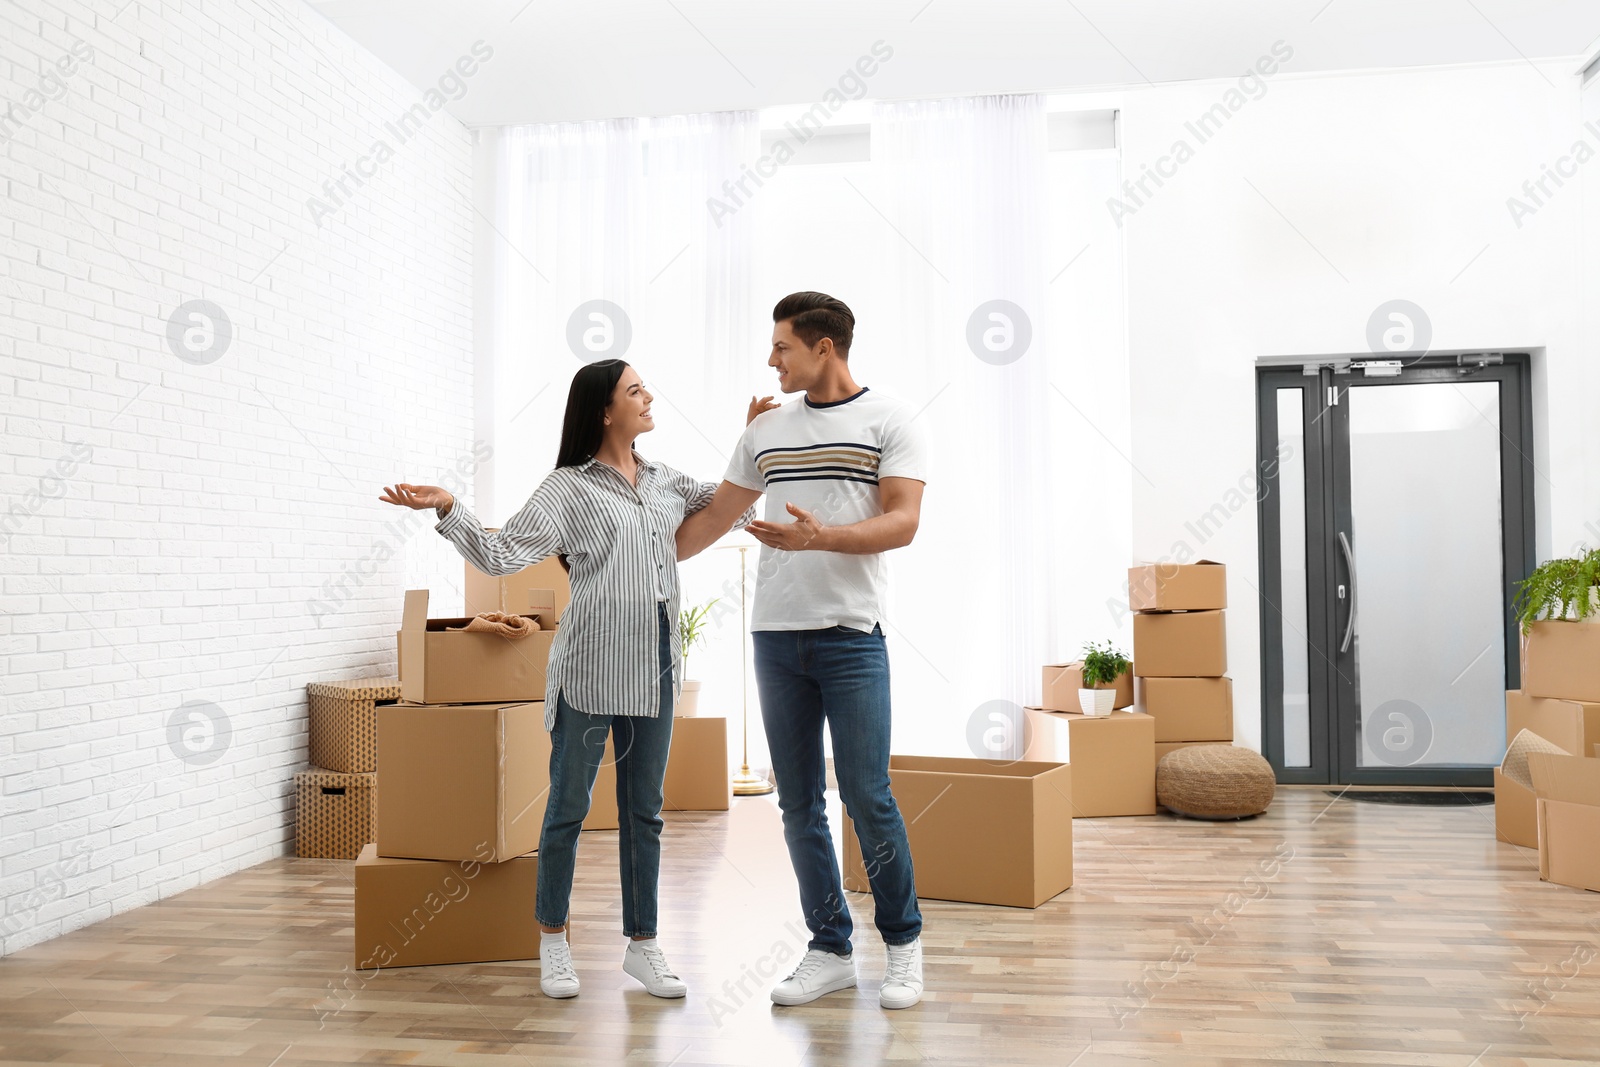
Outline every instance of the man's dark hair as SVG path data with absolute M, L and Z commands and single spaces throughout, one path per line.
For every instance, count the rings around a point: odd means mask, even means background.
M 847 359 L 852 341 L 855 318 L 848 306 L 836 298 L 819 292 L 805 291 L 790 294 L 779 301 L 773 311 L 773 322 L 790 321 L 792 331 L 809 347 L 815 347 L 823 337 L 829 337 L 841 358 Z

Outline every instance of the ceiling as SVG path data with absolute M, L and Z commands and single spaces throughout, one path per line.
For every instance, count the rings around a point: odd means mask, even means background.
M 815 103 L 879 40 L 893 53 L 863 84 L 868 99 L 903 99 L 1020 91 L 1065 91 L 1237 76 L 1280 41 L 1293 53 L 1283 72 L 1422 66 L 1580 56 L 1600 34 L 1600 2 L 1585 0 L 811 0 L 803 3 L 751 0 L 310 0 L 311 6 L 421 89 L 430 86 L 480 39 L 494 50 L 448 109 L 469 126 L 742 109 Z

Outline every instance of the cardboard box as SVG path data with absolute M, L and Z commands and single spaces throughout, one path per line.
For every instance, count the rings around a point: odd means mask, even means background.
M 375 838 L 377 779 L 376 773 L 347 773 L 314 768 L 295 774 L 296 810 L 296 857 L 352 860 Z
M 890 756 L 890 785 L 905 820 L 919 898 L 1030 908 L 1036 908 L 1072 886 L 1072 768 L 1063 763 L 1023 761 L 1002 765 L 980 759 L 908 756 Z M 847 813 L 843 817 L 842 845 L 844 888 L 858 892 L 870 891 L 869 874 L 896 857 L 865 857 Z
M 449 627 L 466 625 L 472 617 L 428 619 L 427 614 L 428 590 L 409 590 L 406 594 L 402 629 L 397 633 L 397 651 L 401 688 L 404 699 L 425 704 L 462 704 L 480 702 L 521 702 L 545 699 L 546 666 L 556 631 L 548 627 L 523 638 L 509 638 L 490 633 L 447 632 Z M 546 619 L 545 611 L 533 612 L 535 618 Z
M 1195 745 L 1218 744 L 1231 744 L 1231 742 L 1193 741 L 1185 741 L 1183 742 L 1157 742 L 1154 747 L 1154 758 L 1155 764 L 1159 765 L 1161 758 L 1170 752 Z
M 1024 760 L 1068 762 L 1072 765 L 1072 809 L 1074 817 L 1153 815 L 1156 811 L 1154 765 L 1155 721 L 1148 715 L 1130 711 L 1114 711 L 1108 716 L 1087 716 L 1077 712 L 1062 713 L 1028 708 L 1027 749 Z
M 549 592 L 552 598 L 547 609 L 557 623 L 571 601 L 570 577 L 557 556 L 552 557 L 510 575 L 494 576 L 481 572 L 469 562 L 465 562 L 464 598 L 466 614 L 470 616 L 489 611 L 520 613 L 528 610 L 528 594 L 535 590 Z M 496 532 L 498 527 L 490 527 L 487 532 Z
M 1537 800 L 1538 843 L 1541 879 L 1577 888 L 1600 892 L 1600 807 L 1600 763 L 1588 757 L 1563 754 L 1533 753 L 1528 760 Z
M 527 855 L 501 862 L 412 860 L 380 857 L 375 845 L 367 845 L 356 860 L 354 874 L 354 957 L 357 970 L 367 979 L 383 968 L 428 965 L 538 959 L 540 930 L 535 916 L 537 855 Z
M 1155 719 L 1155 742 L 1206 741 L 1232 742 L 1233 738 L 1232 680 L 1228 678 L 1180 677 L 1149 677 L 1140 679 L 1139 687 L 1143 711 Z
M 396 703 L 401 696 L 398 678 L 367 679 L 307 683 L 309 758 L 314 767 L 348 773 L 367 773 L 377 770 L 376 707 Z
M 1526 635 L 1522 690 L 1532 696 L 1579 701 L 1600 702 L 1600 622 L 1557 621 L 1535 622 Z
M 1523 691 L 1512 690 L 1506 692 L 1506 735 L 1509 740 L 1522 730 L 1527 729 L 1573 755 L 1588 755 L 1600 741 L 1600 703 L 1563 700 L 1532 696 Z
M 1196 610 L 1187 612 L 1143 613 L 1134 615 L 1134 674 L 1139 677 L 1221 677 L 1227 670 L 1224 612 L 1219 610 Z
M 1040 706 L 1047 710 L 1077 712 L 1081 710 L 1078 691 L 1082 687 L 1081 660 L 1065 664 L 1047 665 L 1043 668 L 1042 694 Z M 1117 694 L 1112 707 L 1119 709 L 1132 706 L 1134 702 L 1133 674 L 1130 666 L 1114 682 L 1097 685 L 1095 689 L 1115 689 Z
M 663 811 L 729 810 L 731 802 L 731 777 L 728 752 L 727 719 L 723 717 L 674 718 L 673 733 L 664 782 Z
M 1538 844 L 1536 796 L 1529 764 L 1532 755 L 1540 753 L 1562 754 L 1562 750 L 1551 742 L 1525 729 L 1519 731 L 1511 740 L 1501 764 L 1493 773 L 1496 839 L 1524 847 L 1536 848 Z
M 1226 605 L 1226 573 L 1224 565 L 1211 560 L 1199 560 L 1192 564 L 1154 563 L 1128 568 L 1129 606 L 1134 612 L 1155 611 L 1224 609 Z

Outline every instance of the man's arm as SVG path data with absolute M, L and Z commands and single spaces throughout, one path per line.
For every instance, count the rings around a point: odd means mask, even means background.
M 814 550 L 858 554 L 873 554 L 909 545 L 913 540 L 919 526 L 921 501 L 925 486 L 922 481 L 908 478 L 883 478 L 879 486 L 883 514 L 851 524 L 830 526 L 818 522 L 813 514 L 790 504 L 786 507 L 796 521 L 789 523 L 751 522 L 747 528 L 763 545 L 786 551 Z
M 677 559 L 681 561 L 698 554 L 728 531 L 746 510 L 758 500 L 762 493 L 725 480 L 718 486 L 710 503 L 685 518 L 676 532 Z

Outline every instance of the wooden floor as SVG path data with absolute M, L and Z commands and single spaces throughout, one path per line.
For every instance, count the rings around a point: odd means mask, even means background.
M 923 1064 L 1327 1063 L 1477 1065 L 1600 1062 L 1600 896 L 1538 882 L 1535 854 L 1493 840 L 1491 808 L 1391 807 L 1292 787 L 1259 820 L 1221 825 L 1154 817 L 1076 822 L 1076 887 L 1037 911 L 924 902 L 927 997 L 918 1008 L 887 1014 L 875 1002 L 884 951 L 870 925 L 871 898 L 854 895 L 862 986 L 801 1008 L 774 1008 L 757 973 L 804 946 L 790 927 L 799 911 L 772 797 L 741 800 L 727 814 L 669 814 L 663 873 L 663 946 L 691 989 L 687 1001 L 655 1001 L 622 974 L 614 832 L 584 834 L 574 904 L 573 946 L 584 990 L 576 1001 L 552 1002 L 537 992 L 538 962 L 404 969 L 361 982 L 351 965 L 351 863 L 280 859 L 0 960 L 0 1063 L 156 1065 L 443 1064 Z

